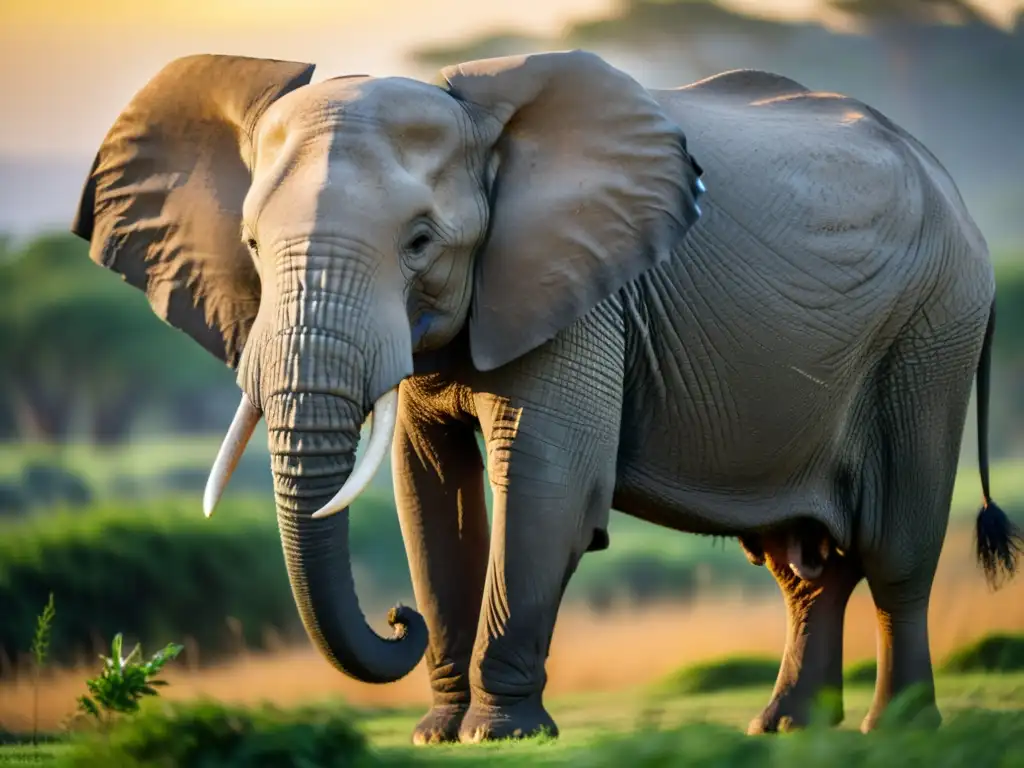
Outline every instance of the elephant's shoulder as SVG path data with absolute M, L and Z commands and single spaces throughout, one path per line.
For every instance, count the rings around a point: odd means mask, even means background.
M 674 90 L 679 92 L 699 96 L 703 95 L 721 98 L 743 99 L 749 101 L 776 98 L 809 92 L 808 88 L 791 78 L 770 72 L 752 69 L 737 69 L 720 73 Z

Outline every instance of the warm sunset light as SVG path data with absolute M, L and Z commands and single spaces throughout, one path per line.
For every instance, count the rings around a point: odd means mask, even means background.
M 1024 0 L 0 0 L 0 765 L 161 766 L 479 765 L 819 767 L 1024 765 L 1024 140 Z

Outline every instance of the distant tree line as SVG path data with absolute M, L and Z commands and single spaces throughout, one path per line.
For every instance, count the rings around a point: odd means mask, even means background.
M 1009 29 L 997 25 L 966 0 L 828 0 L 823 6 L 846 27 L 830 28 L 818 22 L 792 23 L 745 14 L 711 0 L 619 0 L 605 18 L 587 18 L 571 24 L 556 38 L 537 37 L 510 30 L 413 51 L 412 59 L 428 77 L 440 66 L 479 58 L 580 47 L 595 51 L 653 88 L 672 88 L 728 70 L 747 67 L 772 71 L 794 78 L 812 89 L 841 92 L 870 103 L 919 137 L 950 170 L 991 243 L 1001 248 L 1024 242 L 1024 176 L 1024 142 L 1020 139 L 1024 116 L 1021 76 L 1024 71 L 1024 8 Z
M 141 292 L 123 285 L 118 276 L 93 264 L 86 256 L 87 244 L 69 234 L 51 234 L 16 247 L 8 239 L 0 243 L 0 440 L 55 442 L 83 439 L 106 444 L 125 439 L 143 416 L 165 420 L 170 431 L 203 431 L 209 429 L 209 400 L 233 385 L 232 373 L 180 333 L 156 319 Z

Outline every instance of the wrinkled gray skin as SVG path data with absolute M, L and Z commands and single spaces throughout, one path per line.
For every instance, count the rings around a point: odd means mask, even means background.
M 146 291 L 157 313 L 236 368 L 240 387 L 267 421 L 281 537 L 296 603 L 312 641 L 337 668 L 361 681 L 388 682 L 408 674 L 425 652 L 435 703 L 413 733 L 417 743 L 527 735 L 556 727 L 542 705 L 546 657 L 563 590 L 585 551 L 606 547 L 609 507 L 682 531 L 741 537 L 752 559 L 772 568 L 789 608 L 789 634 L 774 695 L 751 732 L 806 723 L 810 702 L 823 687 L 841 688 L 843 610 L 856 583 L 867 577 L 879 616 L 878 681 L 865 728 L 873 727 L 893 694 L 923 683 L 926 709 L 936 722 L 927 623 L 928 598 L 945 531 L 966 408 L 993 304 L 994 282 L 986 246 L 947 173 L 926 149 L 874 110 L 842 95 L 813 94 L 781 76 L 738 70 L 678 90 L 650 92 L 590 54 L 572 52 L 472 63 L 444 71 L 443 88 L 400 78 L 341 78 L 310 84 L 312 66 L 210 55 L 174 61 L 137 96 L 106 137 L 87 185 L 75 231 L 92 242 L 92 257 Z M 346 514 L 311 519 L 349 476 L 361 425 L 377 398 L 398 385 L 399 409 L 392 456 L 397 502 L 420 615 L 405 607 L 391 614 L 396 636 L 382 639 L 366 625 L 352 585 Z M 477 431 L 482 431 L 494 497 L 493 529 L 487 526 Z M 701 165 L 709 194 L 697 203 Z

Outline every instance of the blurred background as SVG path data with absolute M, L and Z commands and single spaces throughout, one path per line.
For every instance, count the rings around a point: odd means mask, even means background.
M 171 640 L 187 645 L 172 695 L 212 694 L 224 699 L 293 699 L 338 692 L 357 702 L 419 703 L 429 696 L 423 669 L 391 687 L 351 685 L 309 649 L 292 603 L 276 533 L 265 431 L 253 440 L 214 519 L 203 520 L 200 501 L 206 475 L 238 400 L 233 373 L 153 315 L 142 295 L 86 259 L 87 246 L 67 233 L 94 150 L 131 95 L 172 58 L 204 51 L 315 62 L 317 80 L 345 73 L 398 74 L 430 80 L 444 64 L 491 56 L 575 47 L 591 48 L 651 87 L 674 87 L 729 69 L 752 67 L 783 73 L 815 89 L 843 92 L 873 104 L 922 139 L 950 170 L 989 241 L 996 263 L 1000 310 L 995 350 L 991 435 L 995 496 L 1010 513 L 1024 514 L 1024 27 L 1021 0 L 379 0 L 373 3 L 332 0 L 90 0 L 5 0 L 0 6 L 0 695 L 0 730 L 25 726 L 26 661 L 35 618 L 53 591 L 57 610 L 52 654 L 61 667 L 43 690 L 44 723 L 54 724 L 71 708 L 81 685 L 72 668 L 89 662 L 117 630 L 153 649 Z M 613 514 L 610 550 L 587 556 L 569 588 L 548 667 L 553 692 L 579 691 L 653 679 L 684 662 L 732 652 L 781 653 L 785 624 L 782 602 L 768 572 L 748 565 L 736 543 L 677 534 Z M 952 521 L 931 607 L 935 655 L 996 629 L 1024 630 L 1024 580 L 990 594 L 972 557 L 971 527 L 979 498 L 973 407 L 968 416 Z M 386 467 L 352 511 L 352 543 L 363 606 L 378 630 L 392 602 L 413 600 Z M 847 623 L 847 661 L 874 655 L 874 613 L 864 585 L 854 597 Z M 638 649 L 625 662 L 615 651 L 627 644 Z

